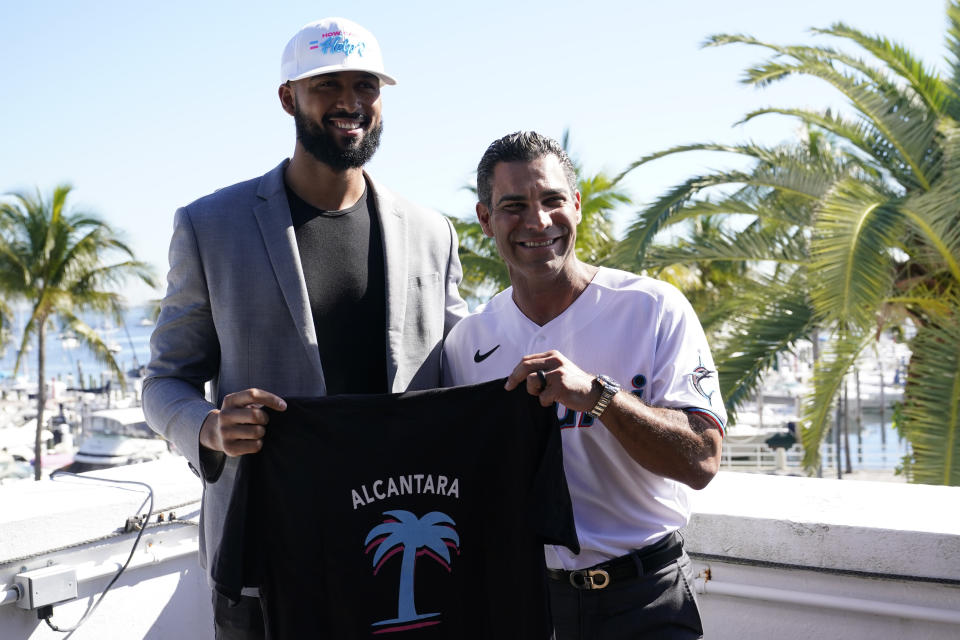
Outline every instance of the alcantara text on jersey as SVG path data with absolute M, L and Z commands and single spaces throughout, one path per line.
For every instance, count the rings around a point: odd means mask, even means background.
M 358 489 L 351 490 L 353 509 L 395 496 L 419 494 L 435 494 L 459 499 L 459 479 L 455 477 L 451 481 L 446 475 L 416 474 L 400 475 L 395 478 L 389 477 L 385 480 L 381 479 L 375 480 L 371 485 L 364 484 Z

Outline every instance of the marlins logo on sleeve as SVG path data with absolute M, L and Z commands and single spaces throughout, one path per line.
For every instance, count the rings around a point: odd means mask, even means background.
M 719 398 L 716 370 L 705 366 L 702 355 L 698 354 L 698 364 L 686 376 L 690 386 L 696 394 L 706 400 L 706 406 L 693 406 L 685 407 L 685 411 L 698 414 L 704 416 L 717 426 L 721 434 L 725 433 L 724 419 L 721 415 L 725 416 L 725 412 L 722 407 L 718 409 L 714 409 L 714 397 Z

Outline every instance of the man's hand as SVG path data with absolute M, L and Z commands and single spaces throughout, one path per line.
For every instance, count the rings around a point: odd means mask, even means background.
M 524 356 L 506 381 L 505 387 L 509 392 L 525 380 L 528 393 L 538 396 L 542 407 L 557 402 L 574 411 L 590 411 L 600 398 L 601 390 L 593 384 L 595 375 L 585 372 L 557 350 Z M 537 371 L 543 371 L 543 381 Z
M 721 452 L 721 433 L 714 423 L 695 413 L 648 405 L 626 391 L 615 395 L 601 418 L 603 425 L 617 440 L 634 461 L 653 473 L 682 482 L 695 489 L 703 489 L 718 472 Z M 600 386 L 592 384 L 596 376 L 585 372 L 556 350 L 525 356 L 512 372 L 505 385 L 508 392 L 525 382 L 527 391 L 539 397 L 542 406 L 557 402 L 574 411 L 587 412 L 594 407 L 601 394 Z M 538 372 L 543 371 L 543 382 Z
M 222 452 L 231 457 L 259 452 L 263 445 L 263 438 L 266 432 L 265 426 L 268 422 L 268 416 L 262 408 L 267 407 L 280 411 L 286 410 L 286 404 L 282 398 L 271 393 L 254 388 L 226 395 L 221 408 L 210 412 L 202 424 L 199 439 L 201 445 L 214 451 Z

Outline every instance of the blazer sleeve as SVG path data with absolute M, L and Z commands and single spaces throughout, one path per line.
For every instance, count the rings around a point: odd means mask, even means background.
M 181 208 L 175 213 L 174 228 L 169 251 L 170 266 L 166 294 L 162 302 L 160 315 L 150 340 L 151 360 L 143 387 L 142 402 L 147 421 L 151 428 L 175 445 L 202 479 L 212 482 L 220 475 L 226 456 L 200 446 L 199 435 L 204 418 L 217 407 L 204 397 L 204 384 L 215 377 L 219 368 L 220 350 L 211 309 L 208 288 L 195 231 L 187 208 Z

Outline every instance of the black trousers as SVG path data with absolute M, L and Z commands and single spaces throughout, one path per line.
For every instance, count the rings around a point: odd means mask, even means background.
M 645 640 L 692 640 L 702 638 L 702 625 L 693 585 L 693 573 L 690 559 L 685 552 L 680 558 L 663 567 L 641 576 L 617 583 L 603 589 L 582 590 L 562 581 L 548 580 L 556 640 L 623 640 L 641 638 Z
M 264 623 L 259 598 L 246 596 L 242 596 L 240 602 L 235 605 L 231 605 L 228 599 L 214 590 L 212 596 L 214 617 L 215 635 L 215 640 L 264 640 L 265 636 Z

